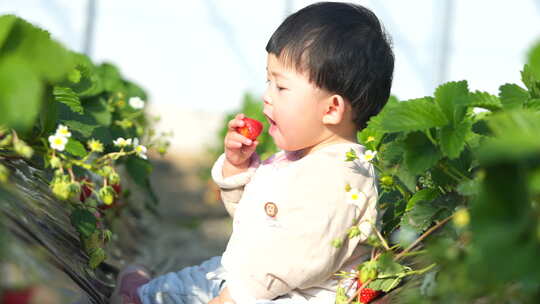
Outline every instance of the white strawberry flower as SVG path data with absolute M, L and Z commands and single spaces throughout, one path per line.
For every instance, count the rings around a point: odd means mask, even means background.
M 141 98 L 136 96 L 137 97 L 132 97 L 129 99 L 129 103 L 132 108 L 137 109 L 141 109 L 144 107 L 145 103 Z
M 67 138 L 71 137 L 71 133 L 66 125 L 59 124 L 56 131 L 55 135 Z
M 368 162 L 372 161 L 376 156 L 377 152 L 378 151 L 367 150 L 362 154 L 360 158 L 365 161 Z
M 144 145 L 140 145 L 139 142 L 138 138 L 134 138 L 133 141 L 134 150 L 138 156 L 144 159 L 147 159 L 147 154 L 146 156 L 147 149 Z
M 51 148 L 56 149 L 54 150 L 63 151 L 65 148 L 66 143 L 67 145 L 68 139 L 69 138 L 56 134 L 48 137 L 48 140 L 50 144 Z
M 129 139 L 125 139 L 121 137 L 120 137 L 115 140 L 113 140 L 113 143 L 114 145 L 122 148 L 123 147 L 130 146 L 132 143 L 132 139 L 128 138 Z
M 346 193 L 347 203 L 358 206 L 358 207 L 362 207 L 364 203 L 367 199 L 367 196 L 361 191 L 355 188 L 352 188 Z

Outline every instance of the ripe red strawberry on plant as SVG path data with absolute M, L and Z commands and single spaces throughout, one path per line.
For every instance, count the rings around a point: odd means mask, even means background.
M 23 289 L 5 290 L 3 291 L 0 303 L 7 304 L 25 304 L 30 303 L 30 300 L 32 296 L 33 289 L 30 287 L 28 288 Z
M 362 303 L 366 304 L 371 302 L 372 300 L 376 298 L 380 295 L 381 291 L 376 291 L 372 289 L 368 288 L 363 288 L 360 293 L 359 298 L 359 302 Z
M 243 127 L 239 127 L 235 130 L 239 133 L 249 139 L 254 140 L 259 136 L 262 131 L 263 127 L 262 123 L 257 120 L 246 117 L 245 116 L 242 120 L 244 121 L 244 125 Z
M 360 279 L 357 279 L 357 288 L 361 290 L 359 295 L 358 296 L 358 301 L 361 303 L 365 304 L 369 303 L 376 298 L 382 293 L 380 290 L 374 290 L 370 288 L 365 288 L 361 289 L 363 284 L 362 283 Z
M 89 186 L 90 180 L 86 177 L 85 177 L 80 180 L 81 184 L 80 201 L 83 202 L 89 197 L 90 197 L 92 193 L 92 189 L 90 185 Z

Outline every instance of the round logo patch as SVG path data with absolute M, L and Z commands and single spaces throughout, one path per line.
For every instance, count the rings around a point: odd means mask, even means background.
M 276 204 L 272 202 L 267 202 L 264 206 L 265 212 L 268 216 L 273 217 L 275 217 L 276 216 L 278 212 L 278 208 Z

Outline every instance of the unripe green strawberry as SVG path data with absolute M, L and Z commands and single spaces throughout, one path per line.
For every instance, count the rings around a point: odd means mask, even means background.
M 244 116 L 243 120 L 244 122 L 244 126 L 236 129 L 238 133 L 252 140 L 254 140 L 259 136 L 262 131 L 263 127 L 262 123 L 254 119 L 249 118 Z
M 70 193 L 69 184 L 70 183 L 59 180 L 57 181 L 52 183 L 51 185 L 51 189 L 53 193 L 58 199 L 62 200 L 66 200 L 70 197 Z
M 107 187 L 102 187 L 99 191 L 99 195 L 104 204 L 109 205 L 111 205 L 114 201 L 115 193 L 114 189 L 110 186 L 105 186 Z
M 54 156 L 50 159 L 50 164 L 52 168 L 57 169 L 55 168 L 60 168 L 61 166 L 61 161 L 58 157 Z
M 361 282 L 367 282 L 368 280 L 372 280 L 376 279 L 378 274 L 377 269 L 377 262 L 375 261 L 367 261 L 362 264 L 360 270 L 360 278 Z
M 14 141 L 13 146 L 16 153 L 25 158 L 31 158 L 31 155 L 32 157 L 34 151 L 33 150 L 31 147 L 21 140 L 16 140 L 18 141 Z
M 0 140 L 0 147 L 3 147 L 8 145 L 12 143 L 12 138 L 14 137 L 10 134 L 8 134 Z
M 76 182 L 72 182 L 68 184 L 68 188 L 70 193 L 70 197 L 73 197 L 79 195 L 81 192 L 81 187 L 80 183 Z
M 7 182 L 9 177 L 9 174 L 10 172 L 8 168 L 1 164 L 0 165 L 0 182 L 3 183 Z
M 380 179 L 381 184 L 388 187 L 391 187 L 394 183 L 393 177 L 391 176 L 385 175 L 387 176 L 382 176 Z

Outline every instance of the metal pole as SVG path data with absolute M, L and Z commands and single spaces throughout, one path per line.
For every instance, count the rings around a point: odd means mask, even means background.
M 95 27 L 95 23 L 96 11 L 97 0 L 88 0 L 87 5 L 87 19 L 84 39 L 83 43 L 83 51 L 86 55 L 90 57 L 91 55 L 93 43 L 93 39 Z
M 439 59 L 438 84 L 442 84 L 443 82 L 447 81 L 448 73 L 449 58 L 451 45 L 451 37 L 453 24 L 454 0 L 445 0 L 443 8 L 443 17 L 441 41 L 441 49 Z

